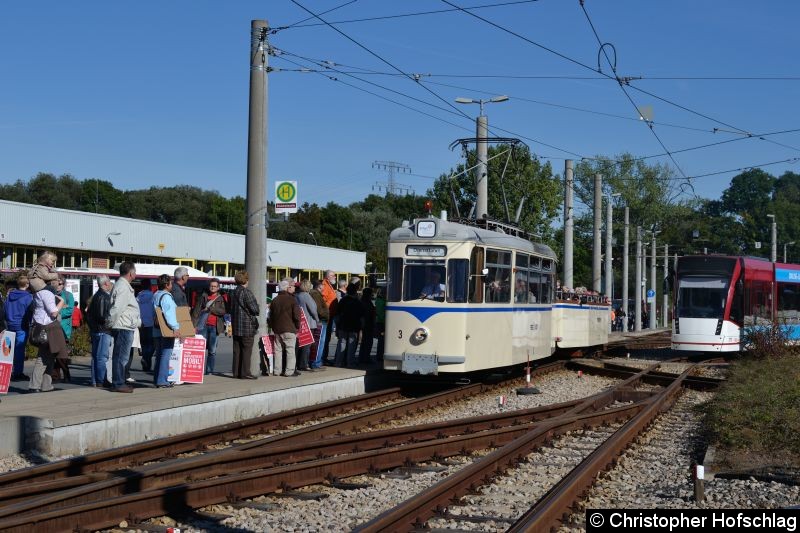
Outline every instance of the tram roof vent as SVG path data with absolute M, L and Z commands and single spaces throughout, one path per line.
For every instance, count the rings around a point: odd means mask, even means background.
M 401 224 L 401 227 L 404 228 L 408 228 L 410 224 L 411 223 L 407 220 L 403 220 Z

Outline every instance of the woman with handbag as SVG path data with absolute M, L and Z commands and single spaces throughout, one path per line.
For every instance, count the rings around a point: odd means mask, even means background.
M 231 308 L 233 331 L 233 377 L 240 379 L 258 379 L 251 372 L 251 359 L 255 335 L 257 334 L 259 325 L 258 318 L 260 311 L 259 305 L 252 291 L 247 288 L 249 281 L 249 274 L 245 271 L 240 271 L 235 274 L 235 282 L 237 286 L 232 297 Z
M 59 318 L 61 310 L 65 304 L 64 300 L 48 290 L 40 290 L 34 296 L 33 301 L 34 305 L 33 318 L 30 337 L 30 343 L 39 348 L 38 356 L 30 379 L 28 393 L 47 392 L 54 390 L 50 374 L 56 357 L 66 358 L 68 354 L 66 341 Z

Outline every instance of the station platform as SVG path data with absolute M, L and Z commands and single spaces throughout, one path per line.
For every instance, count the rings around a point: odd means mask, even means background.
M 323 371 L 305 372 L 298 377 L 261 376 L 256 380 L 240 380 L 224 374 L 205 376 L 203 384 L 189 384 L 159 389 L 152 386 L 152 376 L 139 370 L 139 356 L 134 359 L 132 376 L 136 379 L 133 394 L 114 393 L 105 389 L 89 387 L 87 373 L 89 357 L 74 357 L 72 366 L 73 384 L 56 384 L 57 391 L 26 395 L 27 383 L 12 383 L 14 393 L 0 397 L 0 456 L 24 452 L 55 458 L 83 454 L 173 435 L 362 394 L 374 389 L 368 383 L 368 374 L 374 375 L 378 365 L 354 369 L 327 367 Z M 230 344 L 229 340 L 219 342 L 217 366 L 221 367 Z M 32 367 L 33 361 L 26 364 L 26 374 Z M 229 370 L 230 362 L 223 369 Z

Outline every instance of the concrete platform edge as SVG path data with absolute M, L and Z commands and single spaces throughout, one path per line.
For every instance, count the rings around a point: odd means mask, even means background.
M 68 425 L 60 425 L 52 419 L 28 416 L 12 416 L 0 417 L 0 456 L 26 452 L 31 452 L 53 458 L 83 454 L 169 436 L 242 420 L 365 393 L 365 376 L 354 377 L 199 403 Z

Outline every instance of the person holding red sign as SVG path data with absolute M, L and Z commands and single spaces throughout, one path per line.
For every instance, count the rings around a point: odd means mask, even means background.
M 309 327 L 312 332 L 317 328 L 319 320 L 318 312 L 316 303 L 309 293 L 312 289 L 312 285 L 308 279 L 306 279 L 295 285 L 296 289 L 295 297 L 298 305 L 305 315 Z M 309 358 L 311 351 L 311 344 L 300 347 L 299 343 L 296 349 L 297 361 L 297 369 L 300 371 L 315 371 L 309 367 Z
M 180 338 L 180 326 L 176 314 L 177 306 L 172 296 L 173 280 L 168 274 L 161 274 L 157 281 L 158 291 L 154 294 L 153 301 L 154 310 L 161 309 L 164 320 L 169 328 L 173 330 L 174 337 L 163 337 L 157 319 L 152 327 L 152 336 L 156 347 L 154 373 L 154 383 L 158 389 L 172 387 L 173 383 L 168 381 L 170 358 L 173 350 L 175 338 Z

